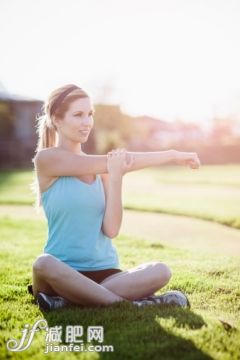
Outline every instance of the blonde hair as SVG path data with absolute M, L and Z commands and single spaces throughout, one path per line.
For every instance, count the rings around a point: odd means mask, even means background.
M 57 132 L 57 128 L 53 120 L 54 117 L 63 118 L 71 103 L 76 99 L 90 97 L 83 89 L 76 86 L 72 84 L 67 84 L 52 91 L 44 103 L 41 109 L 41 113 L 36 114 L 36 130 L 38 137 L 37 146 L 35 152 L 36 153 L 32 161 L 34 163 L 36 154 L 41 150 L 45 148 L 52 147 L 56 146 L 58 134 Z M 41 203 L 40 191 L 38 182 L 36 166 L 34 166 L 34 181 L 30 185 L 31 190 L 34 194 L 36 198 L 35 206 L 34 206 L 36 210 L 39 210 Z M 64 97 L 62 101 L 58 104 L 59 98 L 60 100 L 63 95 Z M 68 95 L 64 96 L 64 92 Z M 71 92 L 71 88 L 73 89 Z

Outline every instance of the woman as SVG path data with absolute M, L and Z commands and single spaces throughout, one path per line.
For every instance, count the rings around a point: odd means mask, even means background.
M 34 163 L 37 182 L 38 204 L 43 206 L 48 222 L 48 238 L 42 255 L 38 256 L 33 265 L 33 279 L 32 292 L 40 307 L 46 310 L 54 309 L 71 304 L 86 305 L 106 305 L 125 300 L 138 305 L 158 303 L 171 303 L 178 306 L 190 306 L 187 298 L 182 292 L 173 291 L 157 296 L 153 293 L 165 286 L 171 278 L 171 271 L 167 265 L 159 261 L 151 261 L 124 271 L 120 269 L 117 251 L 111 240 L 119 234 L 122 218 L 122 180 L 124 173 L 173 161 L 179 164 L 188 164 L 193 168 L 199 168 L 200 162 L 196 153 L 179 152 L 174 150 L 155 152 L 129 152 L 124 149 L 114 149 L 106 155 L 88 155 L 82 151 L 82 144 L 86 142 L 94 123 L 93 118 L 94 109 L 87 93 L 77 86 L 70 84 L 54 90 L 44 104 L 44 114 L 38 118 L 38 126 L 37 130 L 39 137 Z

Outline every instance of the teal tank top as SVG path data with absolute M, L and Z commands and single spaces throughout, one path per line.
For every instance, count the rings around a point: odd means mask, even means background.
M 73 176 L 61 176 L 45 191 L 41 193 L 42 204 L 48 223 L 48 238 L 43 251 L 54 256 L 74 269 L 82 271 L 101 270 L 111 268 L 119 268 L 119 259 L 116 248 L 112 243 L 112 239 L 106 236 L 101 230 L 105 209 L 105 195 L 102 180 L 100 175 L 96 175 L 94 183 L 88 184 Z

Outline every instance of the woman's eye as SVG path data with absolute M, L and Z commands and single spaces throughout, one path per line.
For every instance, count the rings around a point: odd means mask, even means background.
M 80 115 L 80 117 L 84 115 L 81 113 L 78 114 L 75 114 L 75 116 L 79 117 Z M 93 116 L 93 113 L 91 113 L 88 115 L 89 117 Z

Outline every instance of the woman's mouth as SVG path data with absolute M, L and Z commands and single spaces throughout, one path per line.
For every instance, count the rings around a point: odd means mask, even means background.
M 89 134 L 89 131 L 87 130 L 83 130 L 79 131 L 81 134 L 85 135 L 85 136 Z

